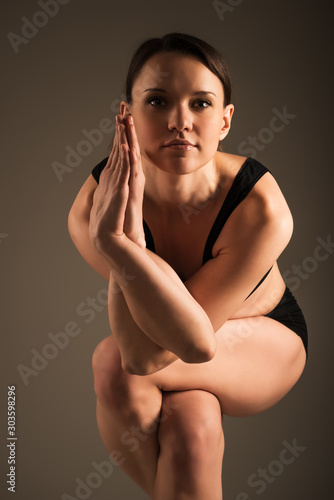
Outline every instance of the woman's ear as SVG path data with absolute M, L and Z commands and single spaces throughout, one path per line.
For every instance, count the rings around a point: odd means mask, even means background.
M 231 126 L 231 122 L 234 111 L 234 104 L 230 104 L 225 107 L 224 113 L 223 120 L 220 133 L 219 136 L 219 141 L 223 140 L 227 135 L 229 131 Z
M 123 118 L 124 118 L 130 114 L 130 108 L 129 104 L 125 101 L 121 101 L 120 106 L 120 113 Z

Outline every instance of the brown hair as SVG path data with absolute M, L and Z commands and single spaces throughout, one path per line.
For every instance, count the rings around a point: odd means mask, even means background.
M 224 107 L 231 103 L 232 87 L 230 74 L 224 58 L 222 54 L 207 42 L 189 34 L 175 32 L 167 34 L 160 38 L 150 38 L 141 43 L 134 54 L 131 60 L 126 78 L 125 89 L 126 101 L 132 106 L 132 91 L 134 83 L 141 71 L 145 63 L 154 55 L 163 52 L 174 52 L 195 57 L 200 60 L 203 64 L 219 78 L 223 86 L 224 92 Z M 218 146 L 218 150 L 222 151 L 221 141 Z

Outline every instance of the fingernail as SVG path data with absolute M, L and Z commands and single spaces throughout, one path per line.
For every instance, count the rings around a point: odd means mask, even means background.
M 135 123 L 133 121 L 133 118 L 130 114 L 129 117 L 129 123 L 131 124 Z

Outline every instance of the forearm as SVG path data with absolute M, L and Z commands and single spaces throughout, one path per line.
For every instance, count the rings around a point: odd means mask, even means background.
M 144 334 L 132 317 L 126 302 L 122 291 L 110 271 L 108 305 L 109 321 L 112 333 L 120 350 L 123 369 L 131 374 L 146 375 L 153 373 L 165 367 L 179 359 L 175 354 L 159 346 Z
M 111 272 L 118 283 L 121 289 L 132 317 L 138 326 L 151 340 L 164 349 L 173 353 L 186 362 L 201 362 L 212 358 L 215 350 L 216 342 L 211 322 L 205 312 L 188 291 L 173 269 L 164 260 L 165 271 L 156 263 L 158 256 L 152 258 L 148 254 L 149 250 L 140 248 L 124 235 L 111 238 L 108 242 L 103 245 L 103 254 L 110 267 Z

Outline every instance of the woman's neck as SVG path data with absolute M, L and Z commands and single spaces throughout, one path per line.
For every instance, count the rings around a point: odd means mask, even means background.
M 207 204 L 209 199 L 216 196 L 219 183 L 220 176 L 215 159 L 214 157 L 210 162 L 198 169 L 190 173 L 181 175 L 173 173 L 166 172 L 158 168 L 144 158 L 142 162 L 145 179 L 145 196 L 155 207 L 162 215 L 172 214 L 176 211 L 179 212 L 181 206 L 187 206 L 197 208 L 203 207 Z

